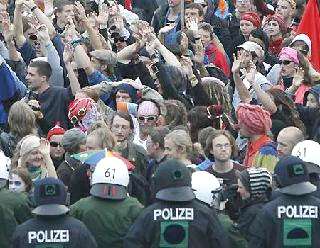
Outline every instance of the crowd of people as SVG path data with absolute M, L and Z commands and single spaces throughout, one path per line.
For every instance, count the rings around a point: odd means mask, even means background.
M 299 31 L 299 25 L 305 14 L 306 0 L 20 0 L 0 0 L 0 248 L 50 247 L 99 248 L 113 247 L 138 248 L 166 247 L 175 248 L 217 247 L 222 248 L 320 247 L 320 222 L 318 213 L 320 206 L 320 73 L 312 58 L 313 46 L 311 37 Z

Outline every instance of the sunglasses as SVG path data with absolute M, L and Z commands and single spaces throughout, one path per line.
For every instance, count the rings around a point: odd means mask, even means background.
M 146 121 L 149 122 L 157 120 L 157 116 L 140 116 L 138 117 L 139 121 L 144 121 L 142 122 Z
M 77 117 L 82 117 L 86 114 L 87 110 L 85 107 L 84 108 L 80 108 L 78 111 L 77 115 L 74 115 L 70 120 L 70 121 L 73 125 L 79 122 L 79 118 Z
M 58 147 L 58 146 L 62 147 L 61 143 L 57 142 L 50 142 L 50 146 L 54 147 Z
M 118 38 L 114 38 L 114 43 L 121 42 L 121 43 L 125 42 L 125 38 L 124 37 L 120 37 Z
M 282 63 L 280 64 L 286 65 L 288 65 L 293 62 L 288 60 L 284 60 L 280 62 Z

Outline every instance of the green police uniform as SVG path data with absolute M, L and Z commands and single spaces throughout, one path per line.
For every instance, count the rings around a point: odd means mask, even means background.
M 31 212 L 31 210 L 29 206 L 27 197 L 25 195 L 18 193 L 12 192 L 6 189 L 1 189 L 0 192 L 0 206 L 4 206 L 3 207 L 11 210 L 15 219 L 18 224 L 20 224 L 24 222 L 32 217 Z
M 72 205 L 70 214 L 74 217 L 82 221 L 92 233 L 96 240 L 99 248 L 112 247 L 112 248 L 123 247 L 122 239 L 124 238 L 128 230 L 143 209 L 142 205 L 134 198 L 128 197 L 123 200 L 107 200 L 91 196 L 79 201 Z
M 12 211 L 11 211 L 7 208 L 3 206 L 0 206 L 0 247 L 3 248 L 9 248 L 10 246 L 10 240 L 15 229 L 17 225 L 17 223 L 13 215 Z

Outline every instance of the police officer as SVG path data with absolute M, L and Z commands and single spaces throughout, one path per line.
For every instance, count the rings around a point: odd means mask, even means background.
M 213 175 L 208 172 L 204 171 L 197 171 L 192 174 L 192 190 L 193 190 L 197 200 L 207 206 L 216 210 L 218 215 L 218 218 L 224 229 L 227 233 L 229 237 L 230 243 L 230 248 L 246 248 L 247 244 L 246 240 L 241 235 L 238 229 L 233 226 L 233 222 L 230 219 L 224 212 L 224 202 L 220 202 L 221 198 L 221 194 L 222 188 L 218 179 Z
M 320 247 L 320 236 L 318 235 L 320 228 L 319 214 L 320 204 L 320 200 L 310 194 L 316 190 L 316 186 L 310 183 L 306 163 L 299 158 L 292 156 L 285 156 L 280 159 L 276 166 L 274 171 L 275 175 L 275 179 L 281 193 L 279 197 L 265 205 L 254 221 L 251 227 L 251 238 L 249 242 L 249 248 L 264 248 L 275 247 L 279 248 L 286 247 L 306 247 L 313 248 Z
M 191 248 L 224 247 L 229 247 L 228 243 L 227 236 L 224 232 L 215 212 L 197 201 L 191 187 L 191 176 L 188 168 L 181 162 L 175 159 L 170 159 L 160 164 L 155 174 L 154 179 L 157 201 L 146 209 L 141 214 L 130 229 L 124 241 L 124 247 L 127 248 L 143 247 L 147 248 L 160 247 L 187 247 Z
M 48 177 L 35 182 L 34 196 L 37 207 L 33 211 L 36 217 L 18 226 L 13 235 L 13 248 L 53 247 L 78 248 L 97 247 L 95 240 L 91 234 L 83 223 L 73 218 L 66 215 L 69 211 L 69 208 L 65 205 L 67 196 L 67 192 L 63 183 L 57 179 Z
M 92 175 L 91 183 L 92 185 L 90 192 L 91 196 L 80 200 L 71 206 L 71 215 L 84 222 L 96 239 L 99 248 L 112 247 L 112 248 L 123 247 L 123 239 L 131 225 L 143 209 L 143 206 L 139 203 L 137 199 L 128 196 L 127 189 L 129 182 L 129 173 L 126 165 L 121 159 L 114 157 L 105 157 L 97 163 L 97 165 Z

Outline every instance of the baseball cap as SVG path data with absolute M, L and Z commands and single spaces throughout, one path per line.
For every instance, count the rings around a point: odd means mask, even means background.
M 242 48 L 247 51 L 251 52 L 255 52 L 258 57 L 260 58 L 264 56 L 264 52 L 261 46 L 254 42 L 250 41 L 246 41 L 246 42 L 238 46 L 238 48 Z
M 156 194 L 156 198 L 160 200 L 179 202 L 190 201 L 195 198 L 195 196 L 191 187 L 191 174 L 188 168 L 181 161 L 174 159 L 169 159 L 159 165 L 159 167 L 155 174 L 154 178 Z
M 96 167 L 92 175 L 92 182 L 91 180 L 92 186 L 90 192 L 91 195 L 101 198 L 106 199 L 114 199 L 119 200 L 127 198 L 127 191 L 126 187 L 128 186 L 129 182 L 129 173 L 126 165 L 121 159 L 114 157 L 107 157 L 102 159 L 98 162 Z
M 300 158 L 289 155 L 290 156 L 285 156 L 280 159 L 277 164 L 274 170 L 274 173 L 277 181 L 280 186 L 278 190 L 282 193 L 292 195 L 301 195 L 308 194 L 316 190 L 316 186 L 315 186 L 309 182 L 309 174 L 306 163 L 302 160 Z
M 67 193 L 66 188 L 62 181 L 55 178 L 49 177 L 39 180 L 35 181 L 34 186 L 34 199 L 37 207 L 31 212 L 35 214 L 41 216 L 54 216 L 63 215 L 70 211 L 66 205 Z

